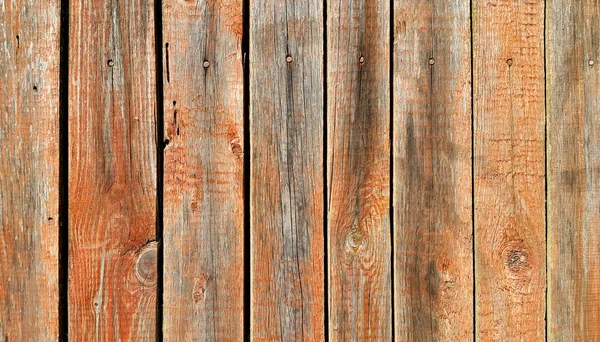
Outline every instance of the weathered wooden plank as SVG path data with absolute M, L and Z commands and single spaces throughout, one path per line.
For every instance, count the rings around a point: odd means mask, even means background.
M 327 2 L 327 57 L 328 173 L 327 177 L 328 193 L 328 224 L 330 336 L 332 340 L 391 340 L 392 322 L 390 204 L 390 8 L 389 1 L 377 0 L 332 0 Z
M 501 341 L 520 340 L 534 341 L 545 339 L 545 164 L 544 53 L 544 0 L 499 1 L 495 0 L 475 0 L 473 4 L 474 147 L 474 195 L 475 215 L 476 339 Z
M 600 105 L 599 101 L 600 80 L 598 59 L 600 55 L 600 4 L 596 1 L 548 0 L 547 5 L 547 24 L 546 28 L 547 58 L 547 96 L 548 210 L 548 339 L 554 341 L 600 341 L 600 230 L 600 148 Z
M 58 339 L 58 233 L 59 211 L 58 207 L 59 185 L 59 71 L 60 2 L 56 0 L 45 1 L 24 0 L 0 2 L 0 222 L 0 341 L 54 341 Z
M 143 0 L 111 1 L 95 1 L 71 0 L 70 4 L 69 93 L 69 286 L 68 290 L 69 316 L 69 339 L 78 341 L 153 340 L 156 330 L 157 252 L 155 238 L 156 168 L 156 128 L 154 26 L 153 2 Z
M 409 341 L 473 341 L 473 285 L 471 147 L 471 55 L 470 0 L 438 0 L 430 1 L 396 0 L 394 11 L 394 133 L 393 145 L 394 217 L 395 322 L 397 339 Z
M 250 0 L 250 106 L 251 182 L 251 337 L 252 341 L 269 340 L 293 341 L 297 340 L 316 341 L 324 339 L 324 249 L 323 213 L 324 183 L 323 128 L 324 124 L 323 57 L 323 6 L 319 0 L 293 1 Z
M 163 4 L 165 121 L 166 138 L 169 142 L 165 149 L 164 204 L 164 339 L 168 341 L 239 341 L 243 340 L 244 246 L 244 202 L 243 62 L 241 46 L 243 5 L 241 0 L 186 2 L 175 0 L 164 0 Z

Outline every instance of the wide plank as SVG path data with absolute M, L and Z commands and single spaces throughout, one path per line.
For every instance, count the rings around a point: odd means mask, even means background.
M 546 5 L 547 84 L 548 224 L 548 341 L 600 341 L 600 230 L 600 122 L 598 97 L 600 93 L 600 5 L 597 1 L 549 0 Z
M 394 231 L 395 333 L 398 341 L 473 341 L 473 282 L 471 148 L 471 52 L 470 0 L 436 0 L 430 1 L 396 0 L 394 4 L 394 110 L 393 169 Z
M 59 333 L 59 294 L 58 275 L 59 223 L 63 218 L 59 216 L 59 121 L 60 2 L 56 0 L 40 1 L 34 0 L 0 1 L 0 277 L 0 341 L 57 341 Z
M 157 245 L 155 241 L 156 207 L 156 101 L 153 2 L 145 0 L 97 1 L 71 0 L 69 6 L 69 182 L 69 247 L 68 330 L 69 339 L 75 341 L 148 341 L 154 339 L 156 330 L 157 267 Z
M 251 280 L 251 341 L 279 340 L 284 341 L 319 341 L 324 339 L 324 241 L 323 220 L 324 212 L 323 139 L 324 127 L 323 32 L 323 6 L 320 0 L 293 1 L 250 0 L 250 139 L 251 151 L 250 164 Z
M 244 319 L 244 185 L 243 58 L 241 46 L 242 36 L 242 0 L 196 1 L 163 0 L 164 110 L 165 143 L 164 156 L 164 311 L 163 332 L 164 341 L 243 341 Z
M 382 0 L 329 0 L 327 4 L 327 150 L 328 237 L 329 335 L 333 341 L 377 341 L 390 340 L 392 335 L 392 289 L 390 212 L 390 2 Z
M 497 0 L 474 0 L 473 5 L 474 148 L 475 262 L 476 339 L 502 341 L 539 341 L 545 338 L 546 239 L 545 234 L 545 123 L 544 88 L 544 0 L 501 1 Z

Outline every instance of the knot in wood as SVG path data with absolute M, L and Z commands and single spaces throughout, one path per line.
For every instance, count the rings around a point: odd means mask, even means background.
M 234 138 L 230 143 L 230 147 L 233 154 L 237 157 L 241 157 L 243 154 L 243 149 L 240 143 L 239 138 Z
M 523 250 L 517 249 L 513 249 L 508 252 L 506 257 L 505 266 L 510 272 L 517 273 L 521 272 L 524 269 L 528 267 L 529 261 L 527 255 Z
M 355 228 L 350 231 L 347 236 L 346 241 L 347 245 L 354 251 L 355 251 L 362 245 L 364 238 L 364 237 L 361 230 Z
M 152 243 L 147 246 L 143 248 L 138 257 L 135 267 L 135 273 L 137 278 L 143 285 L 148 286 L 155 286 L 157 283 L 157 247 L 156 243 Z

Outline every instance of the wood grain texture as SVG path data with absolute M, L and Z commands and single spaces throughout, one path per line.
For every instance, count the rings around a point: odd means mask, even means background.
M 324 247 L 323 214 L 324 182 L 323 129 L 324 124 L 323 55 L 323 5 L 319 0 L 293 1 L 250 0 L 250 107 L 251 180 L 251 340 L 314 341 L 324 340 Z
M 74 0 L 70 2 L 69 95 L 69 275 L 68 299 L 69 309 L 69 339 L 76 341 L 148 341 L 154 339 L 156 329 L 157 251 L 155 239 L 156 167 L 156 125 L 154 31 L 153 1 L 143 0 L 109 1 L 91 1 Z
M 58 208 L 59 184 L 59 69 L 60 2 L 53 0 L 47 1 L 24 0 L 0 2 L 0 247 L 0 341 L 56 341 L 58 337 L 58 234 L 59 212 Z
M 600 4 L 596 1 L 549 0 L 547 4 L 546 42 L 547 46 L 547 134 L 548 225 L 548 339 L 552 341 L 600 341 L 600 230 L 600 148 L 600 104 L 598 100 L 600 88 L 599 60 L 600 54 Z
M 474 176 L 476 291 L 476 338 L 482 340 L 510 341 L 515 340 L 539 341 L 545 338 L 545 164 L 544 53 L 544 1 L 535 0 L 500 1 L 496 0 L 475 0 L 473 4 L 474 145 Z
M 330 339 L 344 341 L 391 340 L 392 322 L 390 203 L 390 7 L 389 1 L 377 0 L 332 0 L 327 2 L 327 61 L 328 169 L 327 182 L 328 188 L 329 328 Z
M 165 149 L 164 200 L 164 340 L 169 341 L 243 341 L 244 231 L 244 204 L 243 59 L 241 47 L 243 6 L 241 0 L 199 1 L 165 0 L 163 6 L 164 58 L 165 125 L 166 138 L 169 142 Z
M 394 262 L 396 339 L 404 341 L 473 341 L 473 283 L 471 149 L 471 55 L 470 2 L 463 0 L 440 0 L 428 1 L 396 0 L 394 11 L 394 157 Z

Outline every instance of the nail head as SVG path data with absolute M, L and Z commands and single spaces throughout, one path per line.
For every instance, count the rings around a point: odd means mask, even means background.
M 435 63 L 435 62 L 434 58 L 430 58 L 429 61 L 429 65 L 434 65 Z
M 114 61 L 111 59 L 109 59 L 107 63 L 109 67 L 113 67 L 114 65 Z
M 204 68 L 208 68 L 210 65 L 210 64 L 208 60 L 204 60 L 203 64 Z
M 360 56 L 359 61 L 360 64 L 364 64 L 365 60 L 364 56 Z
M 591 59 L 588 61 L 589 66 L 593 66 L 595 62 Z
M 513 62 L 513 60 L 509 58 L 506 62 L 508 66 L 512 66 Z
M 287 63 L 291 63 L 293 60 L 292 56 L 288 55 L 286 58 Z

